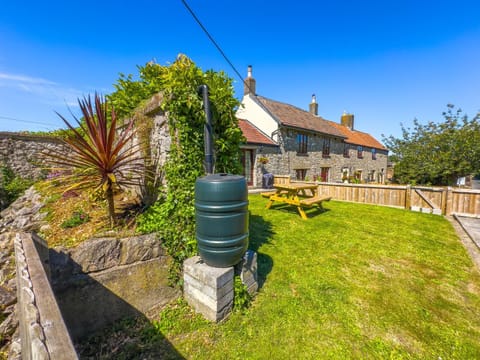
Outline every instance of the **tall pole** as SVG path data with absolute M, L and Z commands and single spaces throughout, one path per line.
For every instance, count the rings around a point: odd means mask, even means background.
M 213 174 L 214 165 L 213 146 L 212 123 L 212 118 L 210 108 L 210 104 L 208 94 L 208 85 L 201 85 L 198 90 L 203 97 L 203 101 L 206 120 L 204 127 L 204 141 L 205 163 L 205 167 L 207 175 Z

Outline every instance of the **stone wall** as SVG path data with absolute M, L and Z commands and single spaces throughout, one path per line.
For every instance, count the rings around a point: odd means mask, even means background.
M 168 271 L 170 259 L 165 253 L 160 239 L 154 234 L 119 239 L 113 238 L 101 238 L 88 240 L 73 249 L 55 248 L 50 250 L 50 262 L 51 282 L 65 321 L 72 337 L 78 340 L 122 318 L 145 315 L 156 311 L 180 295 L 179 291 L 168 285 Z
M 287 130 L 283 129 L 279 140 L 280 150 L 264 148 L 263 153 L 256 156 L 264 156 L 269 159 L 269 163 L 257 167 L 257 180 L 260 176 L 259 184 L 261 184 L 261 174 L 267 172 L 280 175 L 290 175 L 292 179 L 296 179 L 296 170 L 306 169 L 306 179 L 320 181 L 320 177 L 322 168 L 329 168 L 328 182 L 341 182 L 343 170 L 348 169 L 350 176 L 356 171 L 362 170 L 362 181 L 369 182 L 368 174 L 374 171 L 374 182 L 385 182 L 385 175 L 382 180 L 382 174 L 386 175 L 387 167 L 387 151 L 380 150 L 376 149 L 376 161 L 372 157 L 372 149 L 364 147 L 363 152 L 363 158 L 358 158 L 356 147 L 350 144 L 349 157 L 344 157 L 344 148 L 345 144 L 341 139 L 335 138 L 330 138 L 330 153 L 327 158 L 322 155 L 324 136 L 309 134 L 308 139 L 308 153 L 304 155 L 297 154 L 297 133 L 292 130 Z
M 180 296 L 180 292 L 168 285 L 168 269 L 171 259 L 165 254 L 161 240 L 153 234 L 123 238 L 99 238 L 86 241 L 77 247 L 68 249 L 59 247 L 50 249 L 36 235 L 36 251 L 43 260 L 44 270 L 56 299 L 45 293 L 40 296 L 58 304 L 63 319 L 73 340 L 78 340 L 124 317 L 135 316 L 146 317 Z M 36 232 L 45 224 L 43 220 L 45 213 L 39 212 L 43 205 L 41 197 L 31 188 L 8 208 L 0 212 L 0 307 L 1 315 L 4 319 L 0 325 L 1 351 L 8 353 L 10 359 L 22 359 L 19 333 L 16 288 L 14 258 L 17 264 L 21 264 L 24 256 L 28 269 L 30 269 L 30 257 L 27 252 L 18 251 L 17 259 L 13 256 L 14 240 L 17 234 L 21 234 L 25 231 Z M 35 325 L 30 331 L 30 335 L 39 334 L 40 341 L 46 330 Z M 22 281 L 25 272 L 23 268 L 17 273 L 22 289 L 30 283 Z M 38 266 L 34 276 L 39 275 Z M 26 308 L 32 308 L 27 301 Z M 37 346 L 42 346 L 36 339 Z
M 281 171 L 285 171 L 283 165 L 282 160 L 282 156 L 280 156 L 280 149 L 277 147 L 270 147 L 264 146 L 259 152 L 258 149 L 255 153 L 255 166 L 254 170 L 255 174 L 254 186 L 258 187 L 262 187 L 263 176 L 265 173 L 282 174 L 288 174 Z M 258 161 L 258 157 L 266 157 L 269 161 L 267 164 L 263 164 Z
M 65 151 L 68 155 L 68 151 L 59 139 L 51 137 L 4 132 L 0 132 L 0 166 L 7 166 L 13 170 L 15 174 L 24 178 L 38 179 L 42 174 L 42 168 L 47 167 L 45 159 L 42 155 L 45 152 L 53 150 L 60 150 Z
M 0 351 L 8 354 L 9 359 L 21 359 L 21 347 L 19 330 L 18 326 L 17 293 L 16 268 L 21 261 L 16 261 L 14 251 L 15 246 L 14 243 L 17 232 L 31 231 L 38 230 L 42 224 L 42 220 L 46 213 L 40 213 L 39 210 L 43 205 L 39 195 L 31 188 L 8 208 L 0 212 L 0 317 L 4 319 L 0 326 Z
M 139 193 L 145 205 L 149 205 L 157 199 L 156 189 L 164 181 L 162 167 L 166 161 L 170 147 L 171 139 L 165 113 L 161 108 L 163 94 L 157 93 L 148 102 L 137 110 L 133 117 L 137 128 L 140 132 L 145 128 L 144 123 L 147 119 L 153 123 L 149 135 L 147 133 L 148 145 L 143 144 L 144 140 L 135 138 L 132 144 L 140 142 L 140 148 L 144 149 L 143 158 L 139 157 L 139 162 L 144 162 L 145 173 L 155 174 L 149 185 L 144 181 L 140 183 L 138 187 L 130 187 Z M 71 151 L 59 138 L 28 134 L 5 132 L 0 132 L 0 166 L 8 166 L 18 176 L 35 180 L 47 175 L 49 166 L 48 161 L 44 154 L 50 152 L 64 152 L 67 159 Z
M 25 233 L 15 233 L 15 251 L 17 291 L 17 306 L 21 343 L 21 358 L 25 360 L 34 359 L 78 359 L 77 355 L 49 282 L 47 273 L 43 265 L 49 262 L 40 256 L 36 246 L 45 247 L 41 239 L 34 235 Z
M 163 93 L 158 93 L 150 99 L 142 110 L 143 114 L 153 119 L 153 123 L 152 130 L 150 134 L 150 145 L 152 162 L 159 166 L 163 165 L 167 161 L 168 153 L 170 149 L 171 139 L 169 133 L 169 129 L 165 112 L 161 108 L 163 100 Z
M 15 233 L 4 232 L 0 234 L 0 316 L 3 320 L 0 325 L 0 353 L 8 354 L 8 359 L 21 359 L 21 350 L 20 337 L 18 329 L 17 293 L 17 282 L 15 277 L 16 271 L 14 248 Z

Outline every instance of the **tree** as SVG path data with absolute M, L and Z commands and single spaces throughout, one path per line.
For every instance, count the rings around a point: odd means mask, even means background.
M 139 164 L 136 145 L 131 141 L 134 136 L 133 121 L 121 130 L 117 129 L 117 117 L 115 112 L 101 96 L 95 94 L 94 106 L 90 97 L 78 101 L 83 116 L 81 120 L 74 117 L 78 127 L 73 126 L 65 117 L 57 113 L 67 126 L 69 130 L 65 132 L 63 140 L 73 154 L 70 158 L 63 153 L 58 151 L 47 154 L 63 175 L 64 180 L 70 184 L 70 189 L 89 188 L 96 188 L 102 190 L 107 201 L 110 226 L 112 227 L 115 221 L 114 191 L 124 185 L 138 185 Z M 73 173 L 67 170 L 74 168 Z
M 395 178 L 398 182 L 403 183 L 440 185 L 453 185 L 458 177 L 466 176 L 480 172 L 480 112 L 471 119 L 459 109 L 449 103 L 443 115 L 445 120 L 439 123 L 429 122 L 424 125 L 415 119 L 413 130 L 402 125 L 402 138 L 396 138 L 392 136 L 382 138 L 385 144 L 393 154 L 390 159 L 395 163 Z

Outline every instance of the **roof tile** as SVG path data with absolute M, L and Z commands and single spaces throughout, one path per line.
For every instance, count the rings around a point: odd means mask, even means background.
M 257 95 L 256 100 L 260 102 L 283 126 L 289 126 L 322 133 L 342 138 L 346 137 L 343 132 L 330 125 L 330 122 L 317 115 L 314 115 L 309 112 L 291 105 L 279 102 Z
M 243 133 L 248 143 L 277 146 L 277 144 L 270 138 L 261 131 L 251 123 L 247 120 L 242 119 L 238 119 L 239 121 L 239 126 Z
M 383 150 L 387 150 L 386 147 L 369 134 L 355 130 L 351 130 L 347 127 L 338 123 L 332 121 L 328 121 L 331 125 L 335 127 L 343 133 L 346 138 L 345 142 L 357 145 Z

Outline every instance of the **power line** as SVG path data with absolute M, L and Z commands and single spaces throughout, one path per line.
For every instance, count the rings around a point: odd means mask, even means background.
M 19 122 L 36 124 L 40 125 L 51 126 L 59 126 L 54 124 L 49 123 L 45 123 L 33 121 L 20 119 L 11 117 L 4 116 L 0 116 L 0 119 L 10 120 Z
M 254 93 L 253 92 L 249 85 L 246 81 L 244 81 L 240 73 L 229 59 L 225 53 L 206 28 L 187 3 L 186 0 L 181 0 L 184 5 L 201 28 L 210 40 L 220 53 L 233 70 L 241 81 L 249 88 L 250 92 Z

